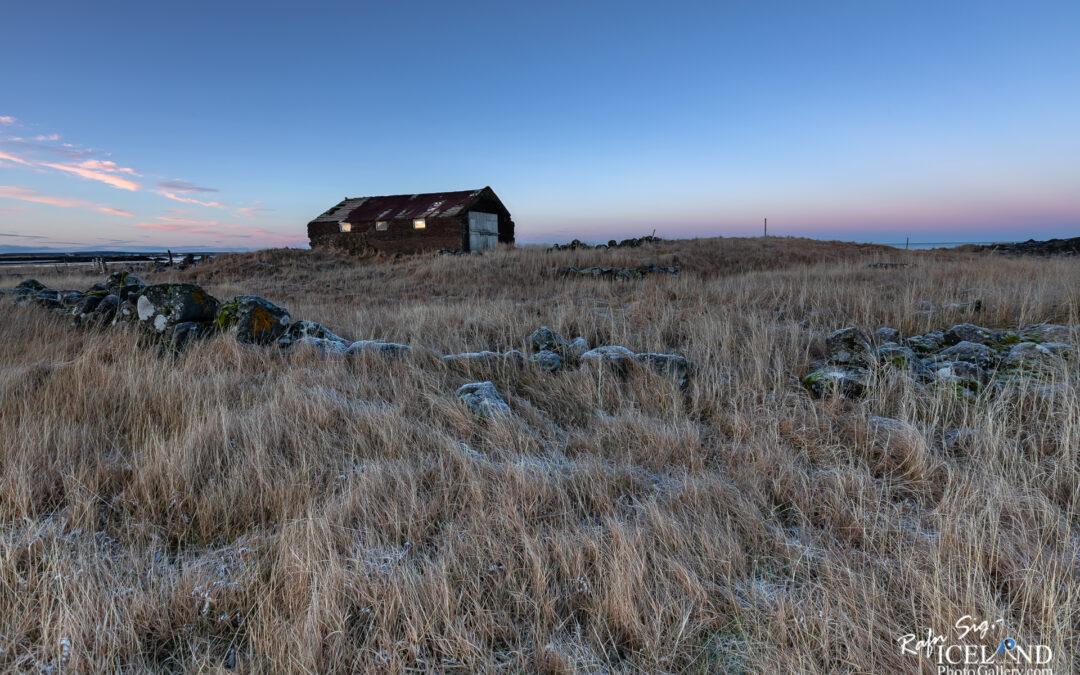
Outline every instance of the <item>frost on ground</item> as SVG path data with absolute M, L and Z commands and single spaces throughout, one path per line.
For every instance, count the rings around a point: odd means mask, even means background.
M 1076 328 L 1080 271 L 1070 260 L 987 257 L 780 239 L 647 243 L 635 248 L 497 251 L 480 257 L 436 256 L 358 262 L 321 253 L 278 251 L 231 255 L 181 271 L 139 272 L 146 284 L 191 283 L 222 299 L 256 294 L 288 308 L 287 342 L 348 336 L 413 347 L 406 358 L 252 346 L 223 331 L 192 341 L 183 351 L 158 353 L 135 326 L 71 328 L 57 313 L 0 300 L 0 670 L 51 672 L 184 671 L 305 672 L 919 672 L 924 664 L 897 648 L 903 634 L 945 631 L 964 615 L 1000 620 L 1012 637 L 1053 648 L 1055 673 L 1073 670 L 1078 617 L 1080 377 L 1066 340 L 1007 332 L 1044 324 Z M 633 268 L 677 254 L 680 274 L 621 279 L 557 276 L 558 266 Z M 861 369 L 857 396 L 815 395 L 800 379 L 817 369 Z M 53 289 L 86 288 L 98 279 L 53 273 L 39 279 Z M 455 393 L 472 382 L 465 392 L 511 414 L 477 414 Z M 851 325 L 865 332 L 850 344 L 826 336 Z M 12 271 L 7 288 L 30 275 Z M 978 387 L 954 384 L 974 374 Z

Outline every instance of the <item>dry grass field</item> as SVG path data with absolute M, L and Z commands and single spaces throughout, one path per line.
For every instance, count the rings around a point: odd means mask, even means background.
M 929 660 L 900 652 L 903 634 L 948 633 L 963 615 L 996 622 L 986 643 L 1000 630 L 1022 642 L 1050 646 L 1055 674 L 1075 671 L 1080 647 L 1080 377 L 1075 360 L 1055 371 L 1056 393 L 986 391 L 970 400 L 948 387 L 920 387 L 884 376 L 862 400 L 814 400 L 798 382 L 834 328 L 891 326 L 911 335 L 969 320 L 992 329 L 1041 322 L 1080 324 L 1080 261 L 1016 258 L 771 238 L 680 241 L 637 249 L 552 252 L 529 246 L 475 257 L 435 256 L 356 262 L 316 252 L 279 250 L 225 256 L 184 271 L 138 274 L 148 282 L 197 281 L 218 298 L 257 293 L 350 339 L 382 338 L 414 347 L 408 359 L 346 358 L 241 346 L 226 335 L 199 342 L 175 359 L 140 345 L 136 328 L 73 329 L 55 312 L 0 302 L 0 670 L 23 672 L 239 671 L 244 672 L 597 672 L 872 673 L 935 672 Z M 555 374 L 505 367 L 463 372 L 438 360 L 439 353 L 524 348 L 527 335 L 541 325 L 600 344 L 683 354 L 697 365 L 687 387 L 644 369 L 624 378 L 589 368 Z M 553 265 L 636 264 L 675 255 L 683 273 L 628 282 L 555 278 Z M 492 380 L 513 411 L 507 418 L 477 418 L 453 395 L 461 383 Z M 1 272 L 6 288 L 30 275 L 55 288 L 86 288 L 101 275 L 43 268 Z M 975 317 L 918 314 L 923 300 L 943 306 L 975 293 L 985 308 Z M 874 415 L 901 419 L 915 430 L 901 439 L 881 439 L 867 425 Z M 917 263 L 913 268 L 867 268 L 880 260 Z

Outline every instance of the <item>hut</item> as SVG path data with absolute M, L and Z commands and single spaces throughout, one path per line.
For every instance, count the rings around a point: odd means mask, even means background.
M 337 249 L 353 253 L 381 252 L 388 253 L 412 253 L 429 250 L 458 250 L 468 252 L 482 252 L 494 248 L 497 243 L 514 244 L 514 223 L 508 210 L 490 187 L 480 189 L 450 192 L 346 198 L 307 224 L 311 248 Z

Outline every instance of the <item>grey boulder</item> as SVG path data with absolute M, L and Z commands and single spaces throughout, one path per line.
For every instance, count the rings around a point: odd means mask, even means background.
M 569 343 L 568 348 L 569 355 L 575 358 L 580 359 L 583 354 L 589 351 L 590 348 L 588 343 L 585 338 L 580 336 L 575 338 Z
M 614 345 L 608 345 L 595 348 L 584 353 L 581 357 L 582 363 L 604 364 L 621 371 L 626 369 L 635 360 L 636 356 L 632 351 L 622 346 Z
M 290 328 L 290 317 L 288 310 L 275 304 L 264 298 L 254 295 L 242 295 L 235 298 L 230 302 L 235 303 L 236 321 L 236 340 L 244 344 L 266 345 L 278 340 Z
M 982 344 L 992 339 L 993 333 L 991 330 L 968 323 L 964 323 L 953 326 L 943 333 L 943 341 L 946 346 L 954 345 L 964 341 L 974 343 Z
M 829 363 L 842 365 L 869 366 L 877 361 L 874 348 L 867 336 L 857 327 L 846 327 L 829 334 L 826 338 L 826 357 Z
M 213 320 L 219 305 L 218 301 L 196 284 L 166 284 L 149 285 L 140 296 L 136 305 L 139 322 L 157 333 L 164 333 L 166 329 L 183 322 L 204 322 Z
M 378 354 L 394 358 L 404 356 L 410 353 L 413 350 L 407 345 L 376 340 L 362 340 L 351 343 L 346 350 L 347 355 L 354 355 L 366 353 Z
M 842 398 L 853 398 L 863 395 L 869 385 L 871 374 L 868 369 L 855 366 L 829 366 L 810 373 L 801 381 L 814 396 L 819 397 L 836 396 Z
M 1000 357 L 993 349 L 985 345 L 968 341 L 962 341 L 942 350 L 936 355 L 935 360 L 940 361 L 964 361 L 978 366 L 982 368 L 989 368 L 994 366 Z
M 481 417 L 495 417 L 510 414 L 510 408 L 490 381 L 466 383 L 455 392 L 457 396 L 468 408 Z
M 559 371 L 563 367 L 564 361 L 562 356 L 555 351 L 544 349 L 530 357 L 530 360 L 536 364 L 542 371 L 552 373 Z
M 278 341 L 279 348 L 287 349 L 300 339 L 307 337 L 330 340 L 343 343 L 346 347 L 350 345 L 349 341 L 335 334 L 317 322 L 305 320 L 302 320 L 292 323 Z
M 680 355 L 667 353 L 637 353 L 634 358 L 639 362 L 664 375 L 669 375 L 677 378 L 680 384 L 685 384 L 692 368 L 691 361 Z
M 537 352 L 545 350 L 563 353 L 568 349 L 569 344 L 563 337 L 546 326 L 542 326 L 531 334 L 528 339 L 529 345 L 532 350 Z
M 890 342 L 899 343 L 901 339 L 901 334 L 897 329 L 886 327 L 881 327 L 874 332 L 873 337 L 875 342 L 880 345 L 881 344 Z
M 306 336 L 293 342 L 291 349 L 311 349 L 324 354 L 333 355 L 345 355 L 349 347 L 347 343 L 329 339 Z

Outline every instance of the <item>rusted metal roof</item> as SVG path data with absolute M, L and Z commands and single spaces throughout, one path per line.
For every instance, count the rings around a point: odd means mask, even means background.
M 327 215 L 340 222 L 359 222 L 385 220 L 453 216 L 458 214 L 474 200 L 485 188 L 452 192 L 383 196 L 375 196 L 346 200 L 316 220 L 321 220 Z
M 332 222 L 336 223 L 343 222 L 347 222 L 347 217 L 352 210 L 356 208 L 359 204 L 363 203 L 366 198 L 347 198 L 336 205 L 332 207 L 316 218 L 311 222 Z

